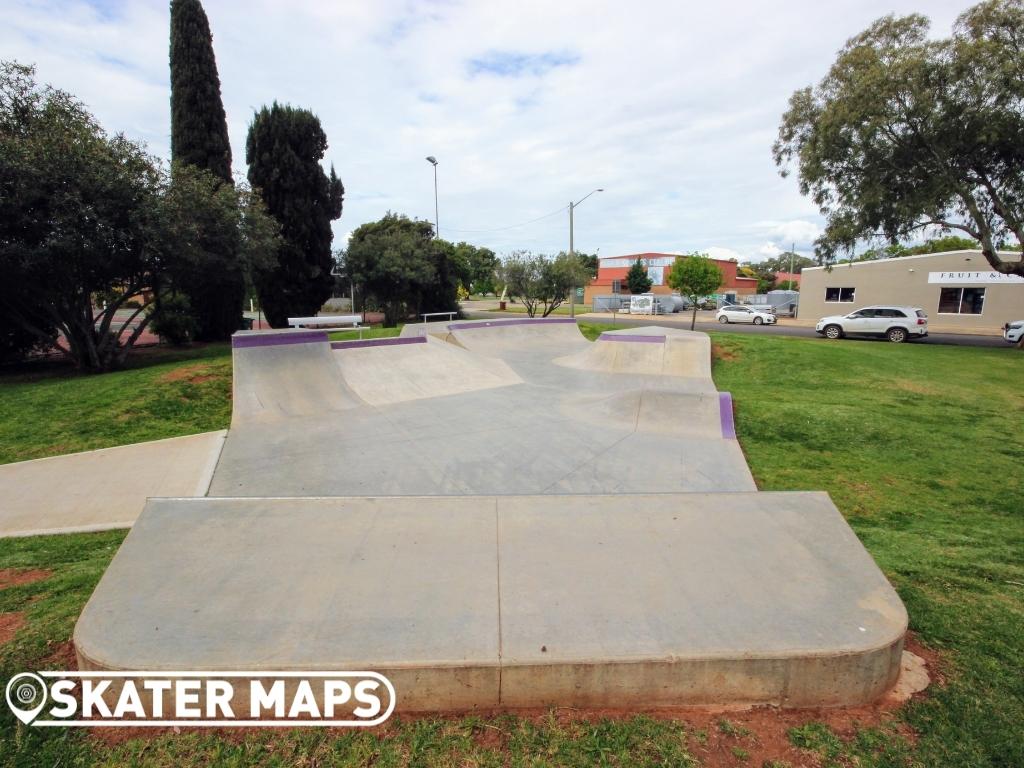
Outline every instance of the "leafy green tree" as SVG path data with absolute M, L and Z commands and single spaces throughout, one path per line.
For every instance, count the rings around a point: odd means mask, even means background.
M 495 292 L 495 274 L 499 259 L 491 249 L 475 246 L 461 241 L 455 248 L 455 260 L 464 266 L 462 271 L 465 276 L 463 284 L 467 291 L 471 293 L 486 294 Z
M 628 289 L 631 294 L 641 294 L 646 293 L 652 289 L 653 281 L 647 276 L 647 271 L 640 258 L 638 258 L 628 271 L 626 276 L 626 280 Z
M 170 64 L 171 82 L 171 144 L 172 160 L 177 167 L 193 167 L 207 170 L 222 183 L 231 184 L 231 151 L 209 23 L 199 0 L 171 0 Z M 203 268 L 198 268 L 180 277 L 177 288 L 185 293 L 196 321 L 195 336 L 202 341 L 224 340 L 240 327 L 246 277 L 231 240 L 211 238 L 201 231 L 204 247 L 210 257 Z
M 434 241 L 432 223 L 388 212 L 381 220 L 361 225 L 351 235 L 345 255 L 345 270 L 363 296 L 369 296 L 385 312 L 385 325 L 393 326 L 413 313 L 457 311 L 456 289 L 457 285 L 450 262 L 453 245 L 445 241 Z
M 722 284 L 724 278 L 720 268 L 706 254 L 695 252 L 690 254 L 677 257 L 667 278 L 669 286 L 691 301 L 693 308 L 691 331 L 695 328 L 696 315 L 699 300 L 716 292 Z
M 1024 242 L 1024 65 L 1024 0 L 988 0 L 961 14 L 949 39 L 931 39 L 928 20 L 921 15 L 882 18 L 848 42 L 825 78 L 816 86 L 795 92 L 784 115 L 772 153 L 784 176 L 795 164 L 802 193 L 810 195 L 828 221 L 825 232 L 816 245 L 822 262 L 831 264 L 841 251 L 851 252 L 857 242 L 880 236 L 895 244 L 929 228 L 965 234 L 977 243 L 992 268 L 1002 273 L 1024 275 L 1024 261 L 1002 260 L 997 247 L 1004 241 Z
M 792 280 L 783 280 L 776 285 L 776 290 L 793 291 L 800 291 L 800 286 L 799 282 Z
M 342 215 L 344 188 L 332 165 L 329 176 L 319 165 L 327 149 L 327 138 L 317 117 L 308 110 L 275 104 L 264 107 L 255 115 L 248 132 L 246 154 L 249 181 L 262 195 L 268 211 L 280 223 L 282 240 L 278 250 L 276 267 L 260 274 L 256 280 L 260 303 L 272 327 L 286 326 L 288 316 L 314 315 L 331 294 L 334 283 L 331 222 Z
M 817 262 L 814 259 L 787 251 L 774 256 L 757 263 L 762 267 L 768 271 L 773 273 L 784 272 L 789 273 L 792 264 L 793 272 L 797 274 L 801 273 L 803 268 L 815 266 Z
M 547 317 L 568 299 L 573 280 L 580 270 L 580 263 L 563 253 L 554 258 L 543 255 L 537 255 L 524 251 L 517 251 L 512 253 L 504 260 L 502 272 L 510 296 L 521 301 L 530 317 L 535 317 L 539 310 L 542 317 Z
M 122 136 L 108 136 L 81 103 L 65 92 L 36 83 L 34 69 L 10 62 L 0 64 L 0 243 L 0 324 L 31 336 L 43 347 L 59 349 L 80 367 L 102 371 L 120 364 L 151 321 L 151 309 L 172 289 L 176 274 L 206 267 L 201 235 L 208 227 L 219 237 L 230 237 L 237 252 L 253 256 L 254 264 L 273 250 L 273 224 L 251 193 L 221 183 L 206 171 L 191 169 L 173 177 L 139 146 Z

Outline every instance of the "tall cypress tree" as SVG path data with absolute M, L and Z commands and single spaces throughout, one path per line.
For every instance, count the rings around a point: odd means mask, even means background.
M 280 223 L 283 243 L 279 249 L 277 268 L 257 277 L 257 288 L 265 315 L 273 327 L 285 326 L 288 316 L 313 315 L 330 296 L 334 286 L 331 221 L 341 217 L 344 189 L 332 166 L 328 177 L 319 164 L 328 147 L 326 136 L 317 117 L 308 110 L 275 104 L 269 108 L 264 107 L 255 115 L 247 136 L 246 156 L 249 182 L 261 192 L 269 213 Z
M 208 171 L 225 183 L 231 184 L 231 151 L 208 18 L 199 0 L 172 0 L 170 40 L 171 106 L 171 150 L 173 163 L 193 166 Z M 240 326 L 245 287 L 243 271 L 234 245 L 222 239 L 203 244 L 210 257 L 203 266 L 181 279 L 176 287 L 188 296 L 198 326 L 197 339 L 209 341 L 226 339 Z
M 208 18 L 199 0 L 171 0 L 170 64 L 171 82 L 171 152 L 173 161 L 206 169 L 231 184 L 231 151 Z

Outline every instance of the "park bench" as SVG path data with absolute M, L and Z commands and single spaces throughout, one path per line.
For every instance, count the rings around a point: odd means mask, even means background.
M 288 317 L 288 325 L 291 327 L 325 327 L 350 326 L 353 328 L 358 328 L 363 317 L 359 314 L 353 314 L 351 315 L 340 315 L 305 317 Z

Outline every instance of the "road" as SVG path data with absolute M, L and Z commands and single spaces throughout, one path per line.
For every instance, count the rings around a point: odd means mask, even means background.
M 712 319 L 702 319 L 699 314 L 695 330 L 706 331 L 721 331 L 777 335 L 820 339 L 824 343 L 830 343 L 809 327 L 785 324 L 770 326 L 757 326 L 742 324 L 722 325 Z M 935 333 L 924 339 L 912 343 L 923 344 L 1002 348 L 1013 349 L 1012 345 L 1006 343 L 1001 336 L 939 333 Z M 659 326 L 689 329 L 691 320 L 677 315 L 649 317 L 638 319 L 620 315 L 615 318 L 615 324 L 626 327 L 648 326 L 652 325 Z M 497 319 L 526 316 L 525 314 L 495 311 L 475 310 L 463 307 L 465 315 L 470 318 Z M 576 317 L 589 322 L 612 324 L 612 318 L 587 313 Z M 889 343 L 884 339 L 877 339 L 881 343 Z M 710 318 L 714 313 L 703 313 Z

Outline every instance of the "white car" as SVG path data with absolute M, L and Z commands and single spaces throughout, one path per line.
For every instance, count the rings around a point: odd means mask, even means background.
M 1015 344 L 1019 343 L 1024 335 L 1024 320 L 1019 320 L 1008 323 L 1004 326 L 1003 339 L 1009 343 Z
M 777 323 L 775 315 L 768 311 L 740 305 L 723 306 L 716 315 L 718 322 L 723 324 L 734 323 L 751 323 L 755 325 L 768 325 Z
M 894 343 L 900 343 L 908 340 L 926 337 L 928 333 L 927 315 L 922 309 L 914 307 L 885 305 L 866 307 L 842 316 L 831 316 L 820 319 L 815 326 L 815 331 L 829 339 L 837 339 L 850 335 L 859 335 L 883 337 Z

